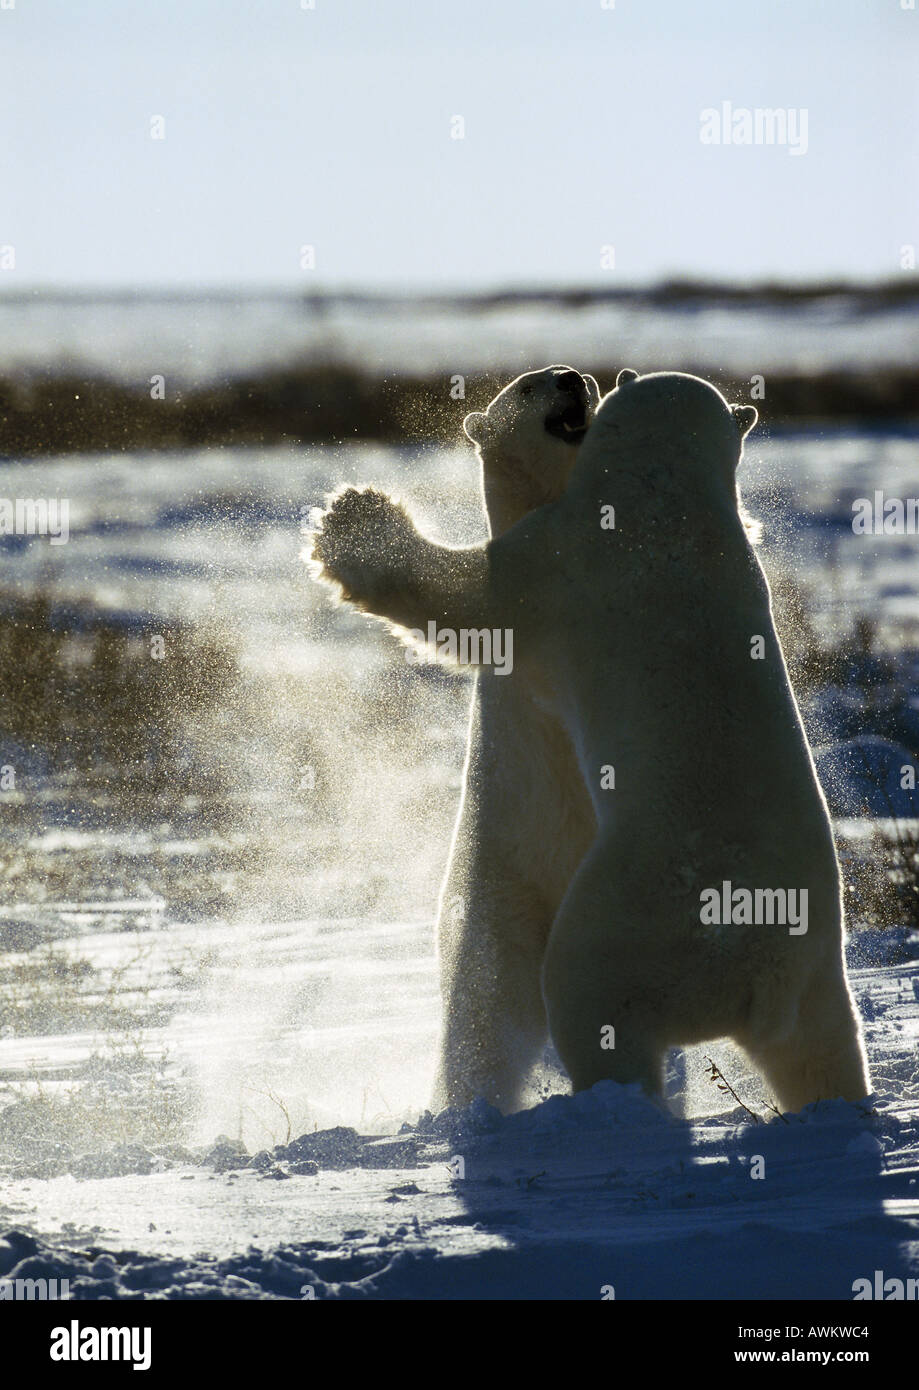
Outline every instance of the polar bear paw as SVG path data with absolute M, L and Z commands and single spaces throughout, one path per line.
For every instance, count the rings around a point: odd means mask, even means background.
M 317 516 L 308 557 L 319 577 L 339 584 L 345 598 L 356 604 L 369 603 L 381 593 L 398 587 L 400 576 L 411 570 L 422 539 L 403 507 L 383 493 L 371 488 L 361 489 L 348 487 L 335 497 L 328 509 Z

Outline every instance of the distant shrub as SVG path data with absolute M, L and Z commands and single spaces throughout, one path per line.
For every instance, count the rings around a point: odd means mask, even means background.
M 90 603 L 64 605 L 45 591 L 0 594 L 0 735 L 46 754 L 60 773 L 74 765 L 91 775 L 91 769 L 116 768 L 122 777 L 139 776 L 147 786 L 180 779 L 189 766 L 189 731 L 195 720 L 225 701 L 239 677 L 234 653 L 222 643 L 185 626 L 151 618 L 149 632 L 122 623 Z M 155 659 L 151 642 L 154 633 L 163 639 L 163 659 Z

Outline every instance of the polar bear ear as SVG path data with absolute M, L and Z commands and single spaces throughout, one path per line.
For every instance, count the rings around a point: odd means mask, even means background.
M 750 431 L 757 422 L 758 418 L 758 413 L 755 407 L 747 405 L 735 405 L 730 406 L 731 413 L 740 430 L 742 438 Z
M 624 368 L 619 371 L 617 376 L 616 383 L 617 388 L 621 387 L 628 383 L 638 379 L 639 375 L 634 369 Z
M 463 428 L 466 435 L 473 443 L 480 445 L 484 443 L 489 433 L 488 415 L 484 412 L 472 412 L 466 416 L 463 422 Z
M 589 401 L 595 408 L 599 403 L 602 394 L 596 380 L 592 375 L 584 373 L 583 378 L 587 386 Z

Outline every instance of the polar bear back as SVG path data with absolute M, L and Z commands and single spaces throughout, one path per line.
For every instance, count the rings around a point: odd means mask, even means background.
M 768 586 L 739 514 L 735 475 L 743 438 L 728 403 L 709 384 L 683 374 L 655 374 L 620 387 L 604 399 L 579 456 L 569 488 L 559 503 L 536 512 L 495 547 L 491 581 L 503 599 L 523 592 L 525 601 L 510 605 L 518 662 L 526 662 L 553 694 L 572 735 L 599 821 L 628 821 L 638 828 L 663 812 L 678 821 L 684 807 L 696 825 L 704 819 L 718 842 L 746 817 L 747 835 L 765 832 L 778 807 L 793 804 L 802 837 L 826 843 L 827 816 L 772 618 Z M 603 767 L 615 769 L 615 795 L 601 785 Z

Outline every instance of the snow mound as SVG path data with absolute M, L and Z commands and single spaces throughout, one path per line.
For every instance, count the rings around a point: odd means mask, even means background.
M 836 817 L 872 817 L 910 819 L 919 817 L 919 791 L 902 787 L 903 767 L 915 767 L 915 758 L 903 745 L 871 734 L 822 746 L 814 750 L 815 764 L 832 813 Z

